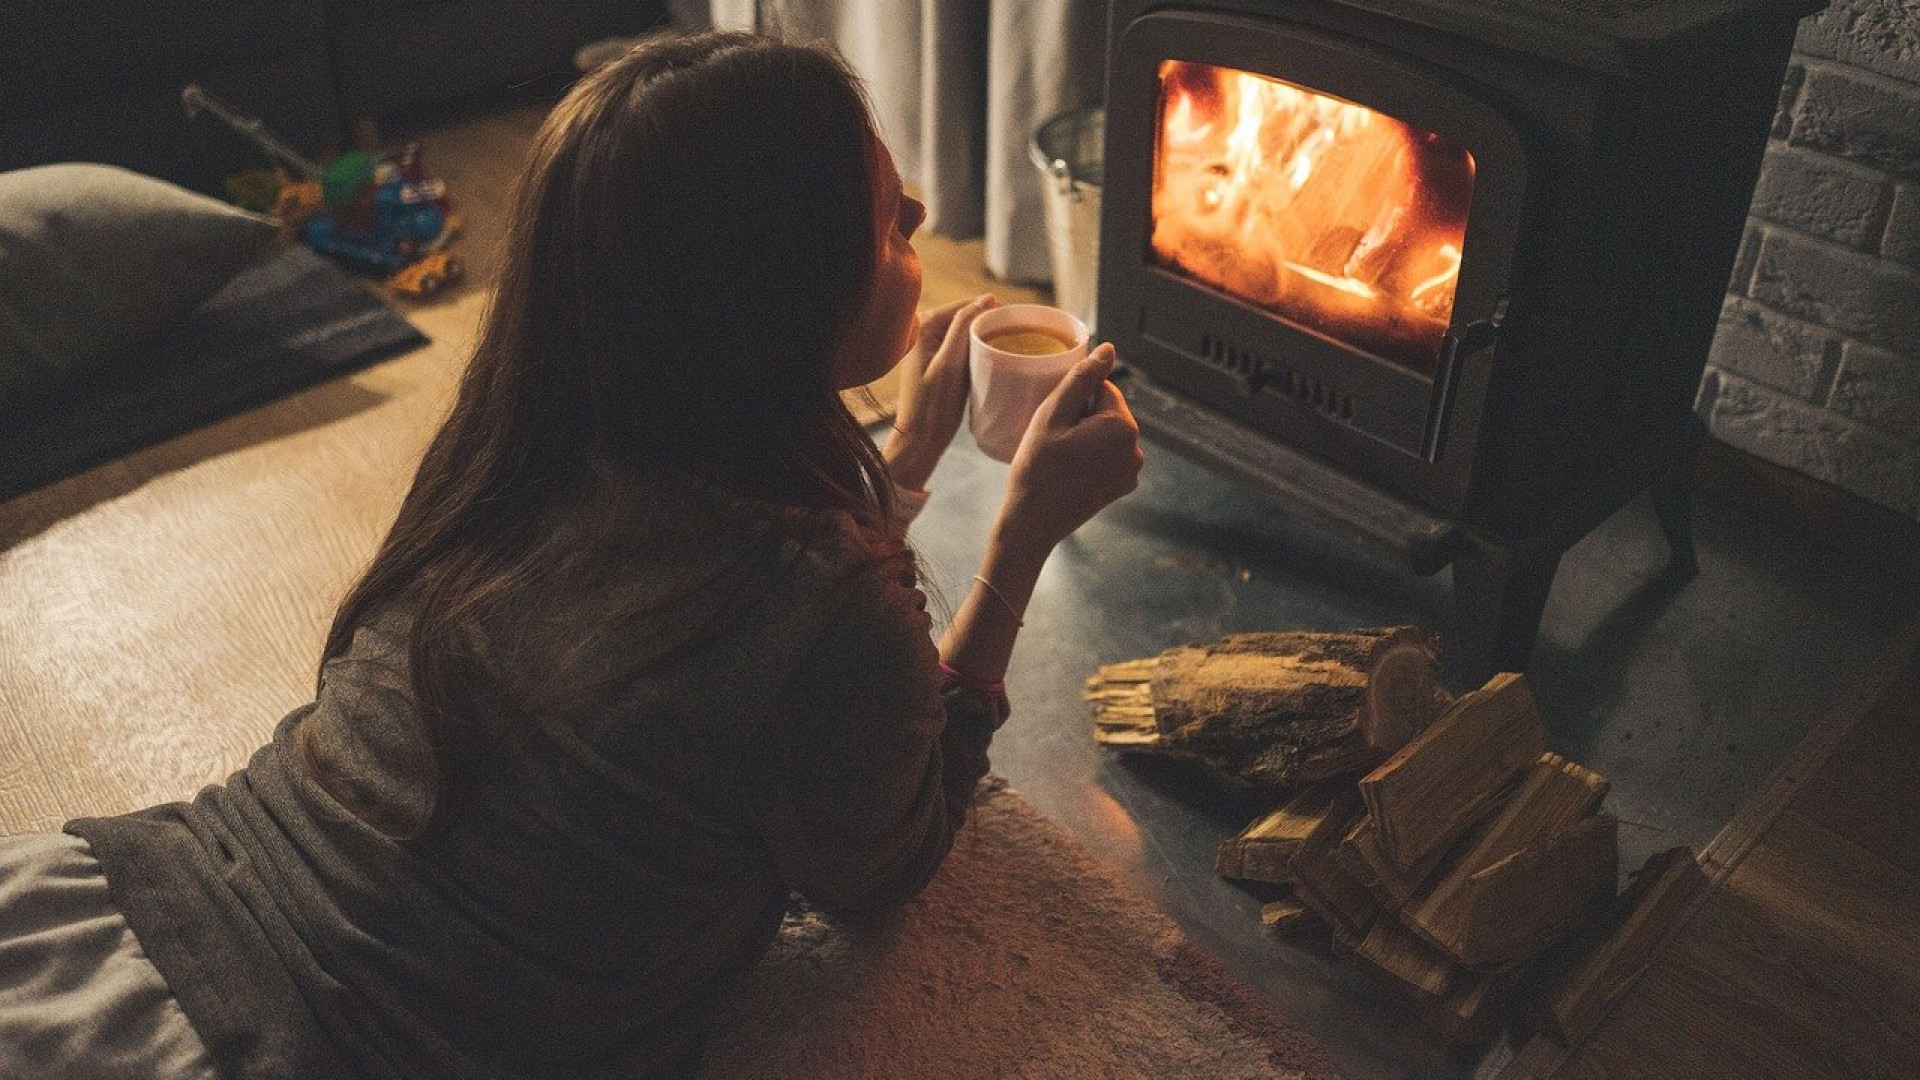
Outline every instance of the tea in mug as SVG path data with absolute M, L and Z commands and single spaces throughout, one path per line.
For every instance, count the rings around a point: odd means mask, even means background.
M 1016 327 L 993 332 L 980 338 L 984 343 L 1003 352 L 1026 356 L 1050 356 L 1065 352 L 1073 348 L 1075 344 L 1046 331 Z

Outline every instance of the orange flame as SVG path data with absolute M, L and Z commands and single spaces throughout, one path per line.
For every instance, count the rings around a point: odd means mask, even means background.
M 1471 194 L 1474 162 L 1466 150 L 1371 109 L 1264 76 L 1170 59 L 1160 66 L 1162 129 L 1154 183 L 1152 249 L 1160 262 L 1241 298 L 1406 366 L 1432 371 L 1451 315 Z

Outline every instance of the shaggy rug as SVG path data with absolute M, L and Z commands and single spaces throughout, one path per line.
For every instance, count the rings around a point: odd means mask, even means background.
M 1328 1055 L 1184 937 L 1177 927 L 1011 791 L 991 780 L 940 874 L 922 895 L 883 922 L 852 927 L 807 910 L 788 915 L 777 944 L 728 1001 L 702 1075 L 707 1080 L 977 1080 L 1018 1077 L 1022 1080 L 1324 1080 L 1340 1076 Z

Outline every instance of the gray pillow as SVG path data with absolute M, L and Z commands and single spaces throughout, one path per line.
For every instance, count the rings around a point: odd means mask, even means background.
M 90 371 L 142 339 L 182 318 L 272 245 L 280 231 L 273 221 L 163 181 L 113 166 L 69 162 L 0 173 L 0 406 L 56 390 L 63 382 Z

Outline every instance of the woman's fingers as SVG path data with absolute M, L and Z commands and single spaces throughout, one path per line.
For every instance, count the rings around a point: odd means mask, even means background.
M 1102 389 L 1116 362 L 1116 355 L 1111 344 L 1102 344 L 1077 363 L 1060 382 L 1038 410 L 1050 426 L 1068 426 L 1106 404 Z
M 964 344 L 973 317 L 998 303 L 997 297 L 990 293 L 952 302 L 921 314 L 921 344 L 930 360 L 934 351 L 951 347 L 956 339 Z
M 969 336 L 974 318 L 998 305 L 998 298 L 988 292 L 961 304 L 956 309 L 948 318 L 934 361 L 964 366 L 970 351 Z
M 1113 347 L 1102 345 L 1074 366 L 1037 411 L 1014 462 L 1005 513 L 1023 529 L 1051 544 L 1068 535 L 1104 507 L 1137 487 L 1144 457 L 1139 444 L 1137 424 L 1118 387 L 1107 381 L 1117 360 Z
M 1120 389 L 1110 381 L 1100 387 L 1102 400 L 1100 405 L 1094 412 L 1112 431 L 1115 440 L 1132 448 L 1131 463 L 1135 477 L 1145 458 L 1139 443 L 1139 427 Z
M 1120 389 L 1110 381 L 1105 383 L 1096 391 L 1095 406 L 1088 413 L 1110 413 L 1125 422 L 1126 426 L 1137 431 L 1138 425 Z
M 943 338 L 955 314 L 974 300 L 968 299 L 961 299 L 919 313 L 922 340 L 936 343 Z
M 1121 390 L 1112 381 L 1104 381 L 1095 388 L 1086 400 L 1087 409 L 1079 423 L 1084 424 L 1088 433 L 1110 448 L 1111 456 L 1107 460 L 1116 478 L 1125 475 L 1128 491 L 1134 486 L 1144 461 L 1144 453 L 1139 444 L 1139 426 Z M 1110 354 L 1105 360 L 1110 373 L 1112 365 L 1112 346 L 1101 346 Z

